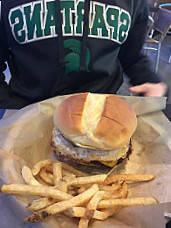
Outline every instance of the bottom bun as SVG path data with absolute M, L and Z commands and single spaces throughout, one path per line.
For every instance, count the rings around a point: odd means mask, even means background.
M 132 145 L 131 140 L 126 145 L 119 149 L 114 151 L 96 150 L 86 148 L 82 148 L 74 145 L 69 141 L 63 137 L 63 136 L 58 130 L 54 128 L 53 132 L 52 141 L 52 146 L 53 150 L 57 155 L 59 157 L 66 161 L 70 161 L 85 165 L 96 166 L 98 166 L 100 162 L 101 163 L 106 166 L 112 167 L 119 164 L 125 159 L 129 157 L 132 152 Z

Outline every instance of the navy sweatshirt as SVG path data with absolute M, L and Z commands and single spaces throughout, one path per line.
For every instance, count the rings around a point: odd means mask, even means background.
M 25 0 L 1 0 L 1 6 L 0 35 L 0 108 L 20 108 L 32 103 L 36 102 L 59 95 L 83 92 L 112 93 L 116 93 L 123 81 L 123 72 L 127 74 L 132 85 L 136 85 L 148 82 L 156 83 L 160 81 L 159 77 L 152 71 L 150 64 L 147 58 L 141 53 L 146 33 L 148 17 L 147 0 L 102 0 L 92 1 L 86 0 L 86 4 L 81 0 L 39 0 L 35 1 Z M 8 86 L 5 81 L 5 76 L 3 72 L 6 68 L 5 62 L 8 62 L 12 76 Z

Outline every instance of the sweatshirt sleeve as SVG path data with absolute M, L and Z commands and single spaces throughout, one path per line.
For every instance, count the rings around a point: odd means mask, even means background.
M 1 20 L 0 23 L 0 108 L 5 108 L 7 104 L 10 97 L 10 88 L 8 84 L 6 83 L 5 79 L 4 70 L 5 72 L 7 65 L 6 67 L 6 62 L 8 59 L 7 54 L 8 56 L 8 53 L 5 47 L 6 45 L 3 38 L 4 38 L 4 33 L 2 31 Z
M 148 19 L 148 9 L 147 2 L 148 1 L 145 0 L 141 1 L 136 1 L 140 3 L 138 7 L 137 5 L 137 10 L 135 18 L 133 24 L 130 29 L 127 40 L 125 42 L 121 47 L 119 54 L 119 58 L 124 71 L 130 79 L 130 83 L 133 85 L 139 85 L 148 82 L 152 83 L 156 83 L 161 82 L 161 78 L 156 74 L 152 68 L 151 63 L 147 56 L 146 56 L 142 54 L 142 50 L 144 43 L 147 29 Z

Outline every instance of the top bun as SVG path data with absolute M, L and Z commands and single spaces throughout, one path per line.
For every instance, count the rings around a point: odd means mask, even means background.
M 135 113 L 133 109 L 123 100 L 114 95 L 108 94 L 81 93 L 81 94 L 71 96 L 63 101 L 56 109 L 54 115 L 54 123 L 55 127 L 59 130 L 66 139 L 68 139 L 78 146 L 85 147 L 98 150 L 112 150 L 117 149 L 124 145 L 128 143 L 137 126 L 137 121 Z

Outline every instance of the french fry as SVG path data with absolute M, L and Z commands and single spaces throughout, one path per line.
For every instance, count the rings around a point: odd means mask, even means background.
M 95 218 L 99 220 L 103 220 L 110 216 L 112 214 L 116 211 L 116 207 L 109 210 L 109 208 L 107 211 L 107 209 L 103 212 L 97 211 L 96 209 L 100 200 L 103 198 L 106 198 L 106 195 L 107 194 L 109 193 L 111 195 L 107 197 L 108 198 L 112 196 L 112 193 L 108 192 L 103 191 L 99 191 L 94 195 L 88 204 L 86 209 L 81 207 L 77 208 L 79 207 L 70 208 L 68 211 L 69 215 L 71 215 L 75 217 L 83 217 L 83 215 L 85 219 L 82 219 L 79 224 L 80 228 L 81 226 L 82 228 L 83 224 L 86 224 L 86 226 L 91 218 Z
M 47 183 L 48 182 L 45 182 L 38 174 L 36 177 L 36 180 L 44 186 L 51 186 L 52 188 L 52 185 Z
M 21 173 L 22 173 L 22 176 L 26 184 L 37 186 L 42 186 L 42 184 L 37 181 L 33 175 L 29 167 L 27 166 L 23 166 Z
M 73 173 L 65 169 L 62 169 L 62 175 L 63 177 L 67 177 L 71 179 L 76 177 L 76 174 Z
M 58 185 L 59 186 L 55 186 L 55 189 L 57 189 L 63 192 L 67 192 L 67 184 L 66 180 L 62 178 L 62 179 L 59 180 Z
M 47 160 L 43 160 L 39 162 L 36 164 L 35 165 L 32 169 L 32 172 L 35 177 L 38 173 L 39 173 L 40 169 L 46 166 L 51 165 L 54 163 L 61 163 L 61 162 L 58 161 L 53 159 L 45 159 Z M 65 169 L 78 176 L 86 176 L 86 174 L 80 171 L 65 163 L 62 163 L 62 166 Z M 50 169 L 52 168 L 47 167 Z
M 115 213 L 121 208 L 117 207 L 114 207 L 112 208 L 108 208 L 101 211 L 97 210 L 94 212 L 93 218 L 97 220 L 101 220 L 102 221 L 113 215 Z
M 44 208 L 57 202 L 57 200 L 49 197 L 50 198 L 46 197 L 42 197 L 42 198 L 34 200 L 27 206 L 27 210 L 34 211 L 36 211 Z
M 82 187 L 84 186 L 80 187 L 77 191 L 79 195 L 80 194 L 83 193 L 86 189 L 86 187 Z
M 62 178 L 62 168 L 61 163 L 56 163 L 58 162 L 54 163 L 53 164 L 52 168 L 53 172 L 53 176 L 51 173 L 47 172 L 46 172 L 44 168 L 41 168 L 41 170 L 39 172 L 40 177 L 47 183 L 51 185 L 54 185 L 55 183 L 56 188 L 54 188 L 64 192 L 67 192 L 67 187 L 66 180 Z
M 75 178 L 76 178 L 76 174 L 74 174 L 64 169 L 62 171 L 63 180 L 66 180 L 67 182 Z
M 62 179 L 66 181 L 67 182 L 68 182 L 75 178 L 76 177 L 68 176 L 63 176 L 63 178 Z
M 103 175 L 95 175 L 83 177 L 78 177 L 73 179 L 69 181 L 68 181 L 67 185 L 70 186 L 78 186 L 87 184 L 100 183 L 104 182 L 104 181 L 106 178 L 106 174 L 101 174 Z
M 79 221 L 78 228 L 88 228 L 89 219 L 84 217 L 82 217 Z
M 43 167 L 57 162 L 57 160 L 49 159 L 45 159 L 47 160 L 43 160 L 34 165 L 33 169 L 32 167 L 32 172 L 35 177 L 40 171 Z
M 126 182 L 123 182 L 121 189 L 120 189 L 111 195 L 113 196 L 109 197 L 112 199 L 121 199 L 119 198 L 123 199 L 121 198 L 126 198 L 128 194 L 128 184 L 127 186 Z
M 119 207 L 112 207 L 114 208 L 103 209 L 102 211 L 96 210 L 95 210 L 92 218 L 95 219 L 100 220 L 104 220 L 115 213 L 119 210 Z M 73 217 L 84 217 L 86 210 L 86 208 L 82 207 L 73 207 L 68 209 L 68 216 Z
M 98 194 L 100 195 L 96 197 L 100 199 L 106 200 L 111 199 L 119 199 L 126 198 L 128 194 L 128 185 L 124 182 L 119 190 L 114 192 L 106 191 L 100 191 L 96 194 Z M 92 200 L 93 207 L 92 205 L 92 210 L 95 210 L 96 204 L 97 201 L 93 202 Z M 89 204 L 91 202 L 90 200 Z M 95 196 L 94 197 L 95 199 Z
M 86 208 L 84 207 L 80 207 L 76 206 L 78 207 L 71 207 L 67 209 L 68 213 L 69 216 L 72 217 L 84 217 L 86 210 Z
M 75 174 L 70 171 L 67 170 L 63 168 L 61 169 L 62 171 L 62 176 L 67 176 L 71 178 L 75 178 L 77 176 Z M 51 173 L 53 173 L 53 164 L 61 164 L 62 167 L 62 163 L 58 162 L 55 162 L 57 163 L 53 163 L 52 165 L 47 165 L 43 167 L 45 171 L 47 171 Z
M 104 200 L 100 201 L 98 205 L 98 209 L 109 208 L 110 208 L 117 206 L 126 207 L 132 206 L 145 205 L 156 204 L 158 203 L 157 200 L 152 197 L 141 197 L 137 198 L 132 198 L 120 199 L 116 199 Z
M 98 191 L 91 199 L 88 204 L 86 209 L 84 217 L 88 219 L 91 219 L 93 216 L 94 212 L 96 209 L 98 205 L 98 204 L 103 197 L 105 197 L 106 193 L 107 193 L 109 192 L 102 191 Z M 109 194 L 111 194 L 110 192 Z
M 115 192 L 115 191 L 120 189 L 121 188 L 121 184 L 118 182 L 115 183 L 110 186 L 104 185 L 103 184 L 99 186 L 100 188 L 100 190 L 104 191 Z
M 60 200 L 66 200 L 72 198 L 72 196 L 64 192 L 62 192 L 53 188 L 54 187 L 42 186 L 35 186 L 20 184 L 9 184 L 7 185 L 3 185 L 1 189 L 1 190 L 3 193 L 14 194 L 25 194 L 29 195 L 44 196 L 51 197 Z
M 64 211 L 71 207 L 76 206 L 78 206 L 90 200 L 91 198 L 99 189 L 97 184 L 91 185 L 93 186 L 81 194 L 72 198 L 68 200 L 62 201 L 47 207 L 47 208 L 44 209 L 33 213 L 32 215 L 26 218 L 24 222 L 26 223 L 31 222 L 37 222 L 42 220 L 50 216 Z
M 81 171 L 76 169 L 69 165 L 65 163 L 62 163 L 62 167 L 66 170 L 76 175 L 77 176 L 82 176 L 80 177 L 84 176 L 88 176 L 86 174 Z
M 128 184 L 125 182 L 134 181 L 138 182 L 141 181 L 150 181 L 156 177 L 153 175 L 141 175 L 131 174 L 111 175 L 111 173 L 98 175 L 87 175 L 67 164 L 50 159 L 46 159 L 36 164 L 31 170 L 26 165 L 22 169 L 22 175 L 26 184 L 15 184 L 3 185 L 1 188 L 1 192 L 11 194 L 22 194 L 39 196 L 43 197 L 30 202 L 26 209 L 35 212 L 24 220 L 25 223 L 31 222 L 32 223 L 41 221 L 55 214 L 61 213 L 71 217 L 75 217 L 80 218 L 78 228 L 88 228 L 89 220 L 94 219 L 102 221 L 111 216 L 123 207 L 140 205 L 157 204 L 157 200 L 151 197 L 127 198 L 128 194 Z
M 54 185 L 58 187 L 60 190 L 60 183 L 59 183 L 62 178 L 62 164 L 60 163 L 53 163 L 53 171 Z
M 51 166 L 55 163 L 51 163 L 53 164 L 46 165 L 42 168 L 47 172 L 53 173 L 53 166 Z
M 54 179 L 52 174 L 50 173 L 44 172 L 46 171 L 42 168 L 39 172 L 39 174 L 42 179 L 42 180 L 51 185 L 54 185 Z
M 156 177 L 153 175 L 144 175 L 128 174 L 122 174 L 118 175 L 112 175 L 108 176 L 104 182 L 104 185 L 108 185 L 114 182 L 123 181 L 133 181 L 135 182 L 148 181 L 152 180 Z

